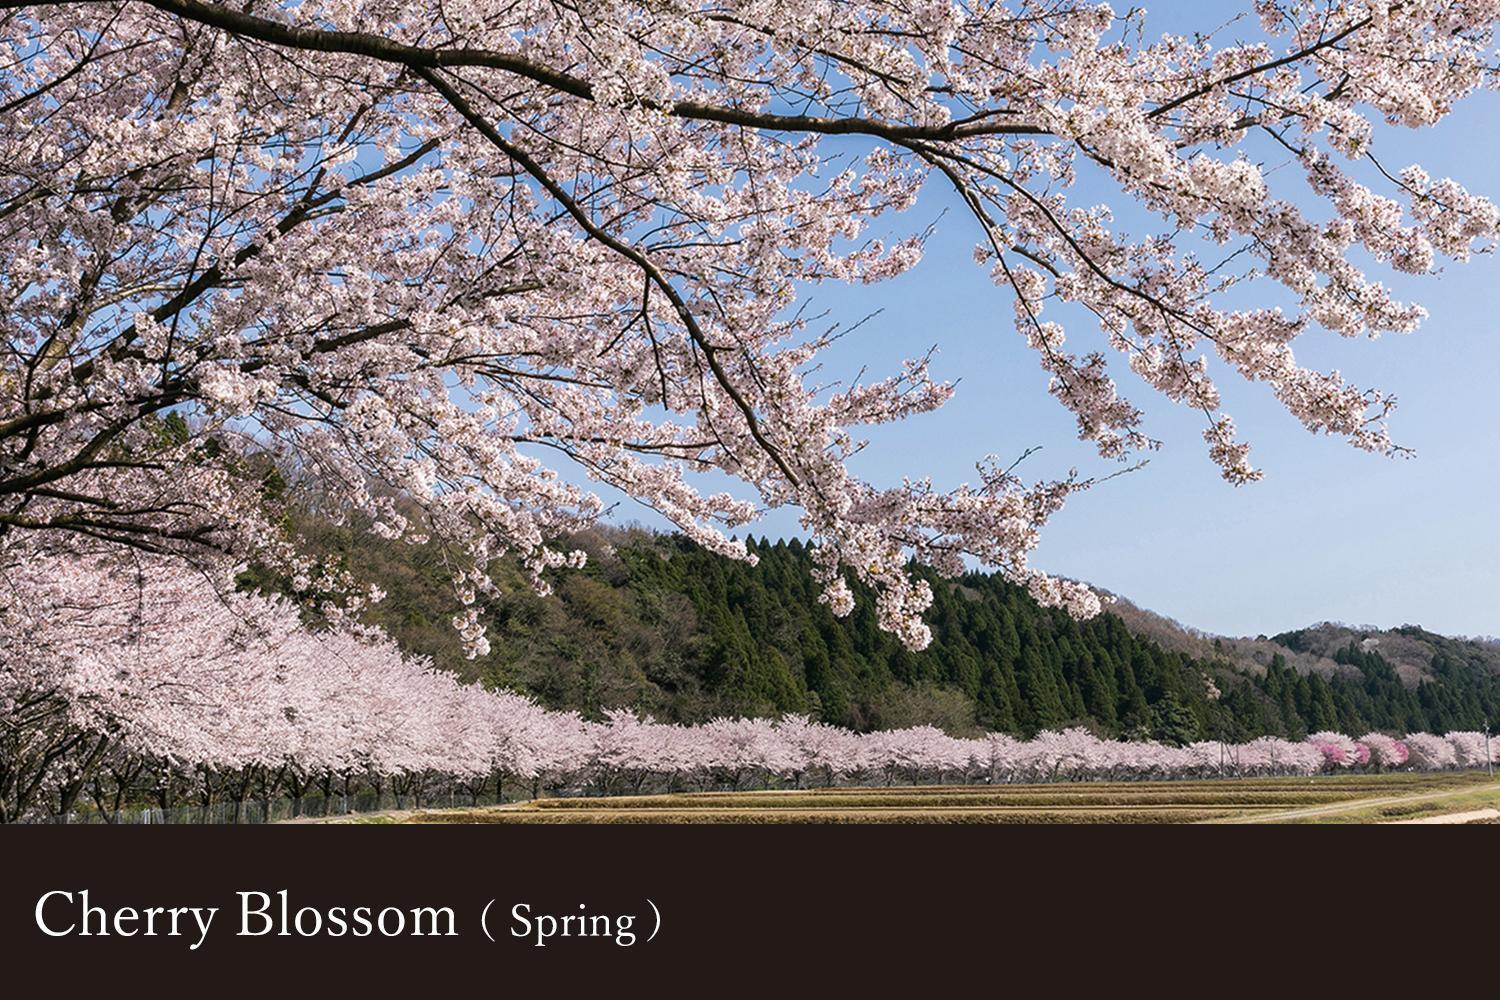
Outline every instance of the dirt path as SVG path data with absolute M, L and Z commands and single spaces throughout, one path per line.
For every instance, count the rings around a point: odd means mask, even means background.
M 1293 810 L 1269 813 L 1222 821 L 1230 823 L 1278 823 L 1290 820 L 1331 816 L 1343 813 L 1394 805 L 1414 804 L 1488 792 L 1500 794 L 1500 782 L 1492 784 L 1480 785 L 1412 795 L 1367 798 Z M 1424 819 L 1439 820 L 1439 816 Z
M 1500 809 L 1490 808 L 1476 810 L 1457 813 L 1452 813 L 1405 820 L 1391 821 L 1390 825 L 1439 824 L 1463 824 L 1476 821 L 1500 819 Z

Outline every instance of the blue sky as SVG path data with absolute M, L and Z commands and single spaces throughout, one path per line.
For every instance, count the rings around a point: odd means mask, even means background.
M 1416 334 L 1350 341 L 1315 329 L 1296 344 L 1299 362 L 1395 393 L 1400 405 L 1390 424 L 1396 441 L 1417 451 L 1405 461 L 1356 451 L 1339 439 L 1310 435 L 1272 399 L 1268 390 L 1217 367 L 1225 402 L 1266 479 L 1238 489 L 1224 482 L 1204 453 L 1203 415 L 1155 396 L 1120 363 L 1111 365 L 1124 393 L 1147 413 L 1145 431 L 1165 442 L 1148 467 L 1077 497 L 1053 521 L 1033 562 L 1051 572 L 1089 581 L 1193 626 L 1228 635 L 1268 634 L 1326 619 L 1386 626 L 1413 622 L 1446 634 L 1500 634 L 1500 540 L 1495 529 L 1500 470 L 1495 460 L 1500 261 L 1488 254 L 1422 279 L 1395 275 L 1375 264 L 1368 272 L 1431 312 Z M 924 474 L 949 487 L 972 477 L 974 462 L 989 452 L 1007 458 L 1040 445 L 1024 467 L 1027 478 L 1051 478 L 1075 467 L 1087 477 L 1116 469 L 1078 441 L 1072 418 L 1046 393 L 1046 377 L 1012 325 L 1010 299 L 970 257 L 978 235 L 950 194 L 934 182 L 900 223 L 909 230 L 942 216 L 922 265 L 896 281 L 871 288 L 820 287 L 809 291 L 813 306 L 846 323 L 880 309 L 880 315 L 837 346 L 828 358 L 830 372 L 849 375 L 864 363 L 873 379 L 937 343 L 936 376 L 961 379 L 956 398 L 940 412 L 870 432 L 871 447 L 856 459 L 856 471 L 879 484 Z M 1420 162 L 1436 178 L 1452 176 L 1474 192 L 1500 197 L 1500 94 L 1475 95 L 1435 130 L 1378 129 L 1375 150 L 1389 169 Z M 1148 14 L 1148 35 L 1217 27 L 1251 2 L 1163 3 Z M 1102 178 L 1089 176 L 1069 193 L 1073 203 L 1115 206 L 1120 228 L 1139 234 L 1146 223 Z M 1082 352 L 1103 343 L 1094 324 L 1049 308 L 1049 318 L 1068 319 L 1069 349 Z M 795 512 L 775 512 L 752 531 L 772 537 L 797 533 Z M 1277 192 L 1308 204 L 1300 180 L 1287 170 L 1271 175 Z M 1221 41 L 1260 37 L 1252 17 L 1222 34 Z M 618 519 L 660 523 L 628 502 L 618 509 Z M 1248 151 L 1268 168 L 1286 158 L 1266 146 Z M 1262 282 L 1260 304 L 1284 301 Z

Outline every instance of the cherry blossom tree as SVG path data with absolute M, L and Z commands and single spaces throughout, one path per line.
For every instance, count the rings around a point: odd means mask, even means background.
M 656 770 L 674 770 L 673 764 L 684 770 L 690 770 L 694 763 L 686 760 L 675 762 L 662 750 L 669 741 L 666 731 L 669 727 L 659 726 L 648 718 L 643 720 L 627 710 L 614 709 L 605 711 L 605 724 L 589 727 L 594 739 L 591 755 L 602 788 L 607 790 L 613 776 L 620 775 L 630 781 L 633 791 L 640 791 L 642 784 Z
M 107 779 L 132 784 L 151 774 L 163 808 L 170 808 L 172 792 L 191 786 L 204 806 L 218 797 L 271 799 L 285 793 L 298 803 L 312 785 L 369 776 L 393 781 L 399 792 L 420 792 L 421 782 L 433 774 L 460 786 L 483 780 L 494 770 L 528 774 L 561 762 L 576 768 L 584 756 L 580 719 L 567 713 L 549 712 L 516 695 L 473 688 L 405 653 L 381 633 L 348 625 L 316 631 L 304 627 L 298 609 L 288 601 L 234 591 L 226 569 L 215 575 L 198 574 L 180 560 L 106 546 L 102 552 L 69 552 L 8 564 L 0 580 L 0 819 L 15 819 L 50 797 L 52 810 L 65 815 L 86 786 L 102 800 Z
M 814 770 L 823 771 L 830 786 L 837 778 L 854 773 L 865 766 L 858 751 L 857 740 L 849 731 L 815 721 L 804 715 L 793 714 L 784 716 L 776 722 L 776 728 L 787 748 L 788 770 L 799 788 L 805 774 Z
M 1457 756 L 1453 745 L 1442 737 L 1426 733 L 1408 734 L 1403 741 L 1408 748 L 1410 763 L 1419 768 L 1429 770 L 1439 770 L 1457 766 Z
M 1233 749 L 1232 753 L 1239 773 L 1251 775 L 1293 775 L 1318 773 L 1325 765 L 1326 757 L 1320 748 L 1308 742 L 1295 742 L 1269 736 L 1256 739 Z
M 1368 762 L 1370 750 L 1343 734 L 1325 731 L 1312 734 L 1305 741 L 1321 753 L 1327 767 L 1333 769 L 1353 767 Z
M 732 788 L 739 788 L 743 780 L 758 773 L 768 776 L 794 772 L 802 762 L 801 756 L 769 719 L 716 718 L 698 727 L 695 734 L 703 743 L 701 758 L 703 766 L 722 775 Z
M 1410 753 L 1405 743 L 1384 734 L 1370 733 L 1360 738 L 1359 742 L 1370 750 L 1369 761 L 1379 768 L 1397 768 L 1407 763 Z
M 985 768 L 989 782 L 1010 781 L 1015 774 L 1019 744 L 1015 738 L 1003 733 L 991 733 L 983 740 L 982 763 Z
M 13 816 L 24 811 L 38 794 L 58 790 L 64 810 L 111 747 L 158 759 L 245 763 L 260 745 L 290 746 L 284 719 L 257 715 L 275 668 L 268 656 L 240 657 L 246 649 L 265 654 L 287 630 L 287 615 L 267 614 L 252 622 L 246 606 L 252 599 L 217 601 L 214 588 L 179 564 L 170 568 L 150 565 L 150 559 L 76 553 L 50 558 L 33 557 L 4 567 L 1 646 L 6 749 L 0 768 L 0 801 Z M 61 785 L 48 786 L 59 774 L 68 776 Z
M 1419 275 L 1490 245 L 1500 214 L 1457 182 L 1382 160 L 1373 125 L 1434 126 L 1467 94 L 1492 84 L 1493 0 L 1258 0 L 1259 39 L 1144 38 L 1142 13 L 1068 0 L 893 5 L 813 0 L 670 4 L 351 0 L 244 7 L 205 0 L 99 0 L 52 4 L 0 0 L 0 365 L 0 530 L 74 533 L 157 551 L 221 550 L 282 560 L 309 591 L 320 583 L 276 529 L 255 455 L 319 475 L 381 535 L 445 542 L 462 611 L 454 622 L 476 652 L 485 645 L 479 609 L 495 557 L 519 556 L 545 591 L 547 570 L 582 558 L 556 541 L 602 513 L 599 498 L 559 476 L 551 455 L 656 510 L 706 547 L 744 559 L 730 532 L 772 507 L 799 508 L 829 606 L 848 612 L 850 575 L 875 589 L 880 623 L 913 649 L 927 644 L 928 587 L 905 573 L 908 555 L 953 573 L 971 556 L 1029 585 L 1037 599 L 1087 616 L 1100 604 L 1086 588 L 1037 573 L 1026 560 L 1047 517 L 1093 478 L 1023 483 L 1009 466 L 986 458 L 974 482 L 943 492 L 918 471 L 895 487 L 862 481 L 847 466 L 865 426 L 930 412 L 953 394 L 919 344 L 901 370 L 829 385 L 816 374 L 823 349 L 846 329 L 819 327 L 797 301 L 818 282 L 876 283 L 911 269 L 922 255 L 926 220 L 896 220 L 930 183 L 952 192 L 978 245 L 975 258 L 1003 289 L 1056 397 L 1105 459 L 1129 459 L 1158 446 L 1111 375 L 1111 356 L 1167 399 L 1202 412 L 1209 456 L 1233 484 L 1259 478 L 1216 386 L 1222 370 L 1265 385 L 1306 427 L 1378 453 L 1400 451 L 1385 427 L 1391 396 L 1297 364 L 1293 342 L 1320 329 L 1345 337 L 1414 330 L 1424 311 L 1396 299 L 1365 265 Z M 1082 171 L 1100 174 L 1152 223 L 1132 234 L 1105 207 L 1074 203 L 1067 188 Z M 705 491 L 697 474 L 716 470 L 742 482 L 745 495 Z M 1245 286 L 1282 305 L 1231 308 L 1230 291 Z M 1063 328 L 1068 310 L 1090 315 L 1097 331 Z
M 1464 768 L 1481 768 L 1491 763 L 1488 747 L 1489 742 L 1483 732 L 1449 732 L 1445 737 L 1453 748 L 1457 766 Z

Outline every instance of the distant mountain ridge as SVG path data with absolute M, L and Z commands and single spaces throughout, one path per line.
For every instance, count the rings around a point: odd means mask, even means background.
M 1391 664 L 1404 682 L 1413 685 L 1431 677 L 1434 655 L 1463 656 L 1500 673 L 1500 642 L 1492 637 L 1449 637 L 1409 624 L 1391 628 L 1326 621 L 1266 638 L 1227 637 L 1201 631 L 1141 607 L 1119 595 L 1110 595 L 1116 598 L 1109 611 L 1120 616 L 1134 633 L 1152 638 L 1163 646 L 1196 658 L 1221 658 L 1249 674 L 1262 673 L 1274 655 L 1280 655 L 1300 673 L 1315 672 L 1327 677 L 1352 668 L 1334 659 L 1334 653 L 1354 642 L 1367 651 L 1376 651 Z

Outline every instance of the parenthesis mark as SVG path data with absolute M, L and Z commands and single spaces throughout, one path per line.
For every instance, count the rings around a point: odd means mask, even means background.
M 493 898 L 484 908 L 481 915 L 481 926 L 489 940 L 494 944 L 494 939 L 487 926 L 487 915 L 491 907 L 495 901 Z
M 652 933 L 646 942 L 650 943 L 655 937 L 659 931 L 661 926 L 662 920 L 660 912 L 654 903 L 648 897 L 647 902 L 652 908 L 655 915 L 655 925 Z

